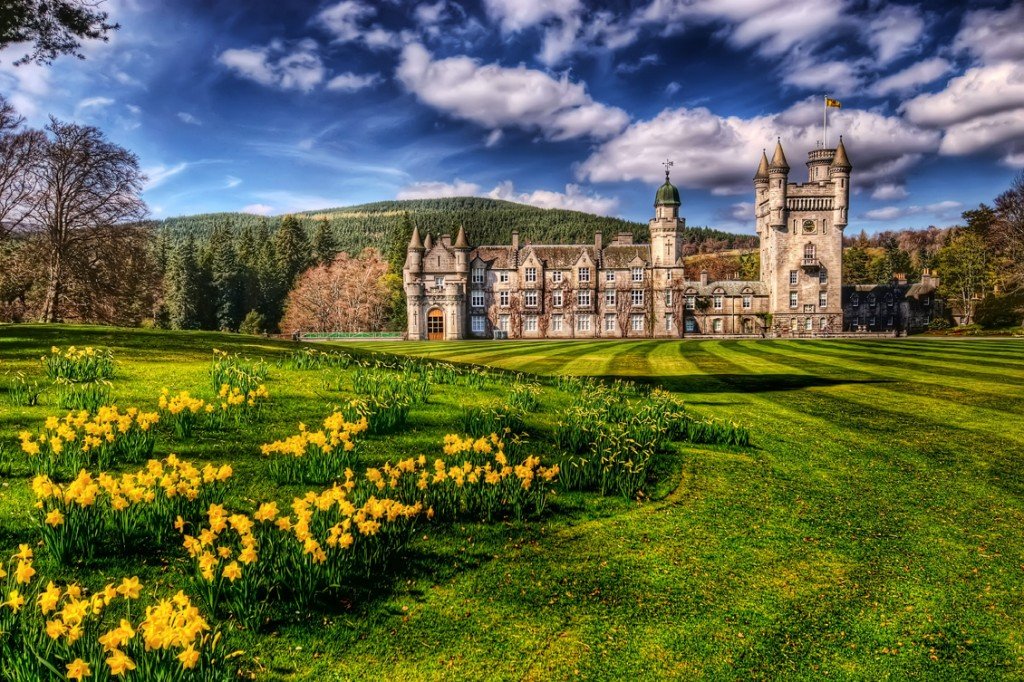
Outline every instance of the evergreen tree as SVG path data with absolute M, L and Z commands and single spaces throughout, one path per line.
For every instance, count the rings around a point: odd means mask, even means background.
M 202 286 L 199 263 L 196 256 L 195 241 L 188 236 L 172 253 L 168 261 L 168 267 L 165 280 L 166 303 L 169 323 L 172 329 L 199 329 L 202 322 L 199 308 Z
M 251 224 L 247 224 L 235 234 L 234 246 L 239 270 L 238 277 L 238 284 L 241 306 L 241 310 L 254 311 L 260 311 L 262 304 L 259 276 L 259 258 L 260 250 L 256 227 Z
M 296 278 L 310 263 L 310 249 L 304 229 L 298 219 L 290 215 L 283 218 L 274 237 L 274 249 L 281 282 L 287 294 Z
M 336 240 L 332 228 L 328 219 L 325 217 L 318 220 L 312 243 L 312 252 L 316 263 L 322 265 L 330 263 L 336 257 L 338 250 Z
M 870 281 L 868 270 L 869 257 L 865 249 L 860 246 L 854 246 L 844 250 L 843 257 L 843 274 L 842 278 L 844 284 L 864 284 Z
M 213 317 L 216 329 L 236 330 L 241 322 L 243 306 L 240 278 L 239 264 L 229 229 L 226 225 L 220 225 L 211 232 L 207 246 L 208 260 L 212 298 Z

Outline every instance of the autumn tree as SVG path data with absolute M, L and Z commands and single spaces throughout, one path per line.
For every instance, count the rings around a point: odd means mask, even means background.
M 961 311 L 963 324 L 969 324 L 973 322 L 976 303 L 983 293 L 988 277 L 988 266 L 984 240 L 975 232 L 963 230 L 953 236 L 937 256 L 940 278 L 940 294 L 957 305 Z
M 281 328 L 286 333 L 297 331 L 328 332 L 332 331 L 347 332 L 379 331 L 385 328 L 391 308 L 388 286 L 384 280 L 387 272 L 387 263 L 376 249 L 366 249 L 354 258 L 342 251 L 331 264 L 312 267 L 302 273 L 287 298 Z
M 108 141 L 98 128 L 62 122 L 52 117 L 46 129 L 46 139 L 40 154 L 37 185 L 26 220 L 38 231 L 47 251 L 46 292 L 40 315 L 41 322 L 55 322 L 61 318 L 61 308 L 64 301 L 66 279 L 76 260 L 84 257 L 91 242 L 101 236 L 106 239 L 119 239 L 119 232 L 106 229 L 121 223 L 140 220 L 146 215 L 146 207 L 140 196 L 144 177 L 140 171 L 137 157 L 131 152 Z

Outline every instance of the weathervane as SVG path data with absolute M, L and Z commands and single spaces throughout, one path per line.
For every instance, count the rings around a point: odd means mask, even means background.
M 666 178 L 666 182 L 668 182 L 669 176 L 670 168 L 674 166 L 674 162 L 670 159 L 666 159 L 666 161 L 662 163 L 665 168 Z

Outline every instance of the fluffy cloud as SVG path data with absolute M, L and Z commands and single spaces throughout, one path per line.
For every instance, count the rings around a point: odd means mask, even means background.
M 273 212 L 273 207 L 265 204 L 257 203 L 247 205 L 241 209 L 242 213 L 265 216 L 271 215 Z
M 556 79 L 543 72 L 521 66 L 509 68 L 493 64 L 483 64 L 465 55 L 436 60 L 420 43 L 404 47 L 396 73 L 400 82 L 426 104 L 454 117 L 472 122 L 492 130 L 511 127 L 538 131 L 548 139 L 563 140 L 587 136 L 606 138 L 619 132 L 628 122 L 628 115 L 620 109 L 595 102 L 587 93 L 584 84 L 570 82 L 567 76 Z
M 959 210 L 963 205 L 959 202 L 947 200 L 923 206 L 917 205 L 899 207 L 891 206 L 868 211 L 862 216 L 868 220 L 889 221 L 917 215 L 928 214 L 940 220 L 955 220 L 959 214 Z
M 359 40 L 363 32 L 361 25 L 362 21 L 375 15 L 376 11 L 372 6 L 363 3 L 358 0 L 344 0 L 326 7 L 317 14 L 315 20 L 330 32 L 336 42 L 344 43 Z
M 655 184 L 661 177 L 660 161 L 668 156 L 677 161 L 672 180 L 685 187 L 711 190 L 715 194 L 733 194 L 753 191 L 751 182 L 762 148 L 767 147 L 770 156 L 776 136 L 781 136 L 794 170 L 790 178 L 800 179 L 803 152 L 814 147 L 819 136 L 820 100 L 812 97 L 780 113 L 749 118 L 719 116 L 704 108 L 666 109 L 652 119 L 633 123 L 620 134 L 601 145 L 577 169 L 577 177 L 593 182 L 642 181 Z M 855 169 L 854 183 L 871 186 L 900 177 L 926 153 L 937 149 L 940 133 L 919 129 L 898 118 L 861 110 L 844 109 L 830 116 L 830 130 L 845 134 L 847 149 Z
M 349 72 L 335 76 L 327 82 L 326 87 L 328 90 L 345 92 L 355 92 L 374 85 L 378 83 L 381 79 L 380 74 L 374 74 L 360 75 Z
M 948 60 L 940 57 L 934 57 L 916 63 L 903 70 L 881 79 L 875 82 L 870 89 L 871 94 L 881 97 L 896 93 L 904 93 L 912 91 L 921 86 L 933 82 L 950 72 L 952 65 Z
M 564 20 L 580 12 L 583 8 L 579 0 L 484 0 L 484 6 L 488 16 L 498 23 L 503 30 L 511 32 L 518 31 L 537 25 L 552 19 L 559 19 Z
M 1024 33 L 1021 29 L 1024 24 L 1024 4 L 1015 1 L 1006 10 L 980 9 L 966 13 L 960 29 L 953 42 L 953 49 L 959 52 L 968 52 L 982 62 L 990 64 L 1005 60 L 1015 60 L 1024 59 Z
M 315 41 L 308 38 L 300 41 L 292 47 L 288 47 L 281 41 L 276 40 L 265 46 L 229 49 L 221 53 L 218 57 L 219 62 L 240 76 L 269 87 L 274 87 L 284 90 L 296 90 L 307 93 L 324 81 L 326 70 L 320 58 Z
M 811 59 L 800 59 L 787 66 L 781 75 L 784 83 L 807 90 L 825 91 L 832 95 L 841 96 L 851 94 L 859 89 L 861 82 L 860 72 L 864 66 L 863 62 L 819 61 Z
M 882 65 L 888 64 L 912 49 L 917 44 L 925 28 L 925 21 L 916 7 L 904 5 L 890 5 L 878 13 L 867 25 L 865 35 L 866 40 L 876 53 L 878 62 Z
M 503 181 L 487 192 L 478 184 L 457 179 L 453 183 L 437 182 L 419 182 L 402 189 L 397 195 L 397 199 L 417 199 L 468 196 L 480 196 L 526 204 L 542 208 L 556 208 L 580 211 L 602 215 L 611 215 L 619 205 L 616 198 L 603 196 L 585 191 L 577 184 L 566 184 L 564 192 L 545 190 L 536 190 L 532 192 L 521 192 L 516 190 L 512 181 Z
M 898 200 L 906 198 L 909 195 L 904 186 L 893 183 L 885 183 L 877 186 L 871 194 L 872 199 L 887 201 Z

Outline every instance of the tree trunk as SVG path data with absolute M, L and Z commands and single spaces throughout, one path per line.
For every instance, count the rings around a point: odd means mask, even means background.
M 52 254 L 48 273 L 49 279 L 40 321 L 46 323 L 54 323 L 59 321 L 59 315 L 60 299 L 62 292 L 63 261 L 62 255 L 59 250 Z

